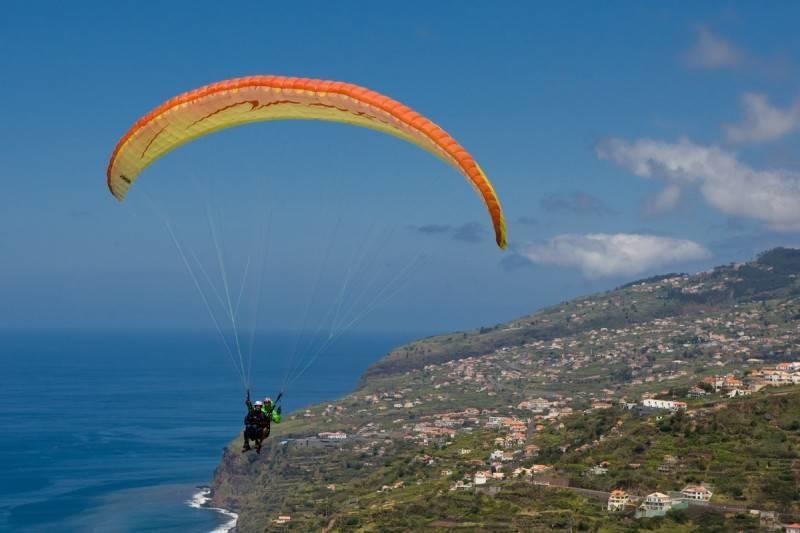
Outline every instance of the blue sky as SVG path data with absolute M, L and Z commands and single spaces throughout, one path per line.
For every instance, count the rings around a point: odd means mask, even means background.
M 648 4 L 618 1 L 599 10 L 584 3 L 561 5 L 529 2 L 275 3 L 84 2 L 7 3 L 0 18 L 2 128 L 0 158 L 0 324 L 12 328 L 208 328 L 212 326 L 158 215 L 165 215 L 214 277 L 219 275 L 204 207 L 210 204 L 220 228 L 232 293 L 236 294 L 248 260 L 257 258 L 257 229 L 265 218 L 273 220 L 260 328 L 297 328 L 309 308 L 312 323 L 341 301 L 357 306 L 380 292 L 383 283 L 419 256 L 401 290 L 358 324 L 362 329 L 440 331 L 495 323 L 583 293 L 609 288 L 634 278 L 666 271 L 697 271 L 719 263 L 744 260 L 771 246 L 800 244 L 800 157 L 797 153 L 800 124 L 800 41 L 796 29 L 800 8 L 788 2 L 763 9 L 753 3 Z M 414 147 L 376 133 L 329 123 L 263 123 L 211 135 L 168 155 L 147 170 L 122 206 L 112 199 L 104 184 L 105 167 L 116 140 L 139 116 L 174 94 L 221 79 L 251 74 L 278 74 L 341 80 L 364 85 L 406 103 L 444 127 L 474 155 L 494 183 L 507 214 L 511 251 L 496 250 L 482 205 L 455 171 Z M 361 269 L 346 282 L 354 251 L 373 240 Z M 243 293 L 255 291 L 253 268 Z

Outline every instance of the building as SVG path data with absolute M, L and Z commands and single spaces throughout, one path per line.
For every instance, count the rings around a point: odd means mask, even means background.
M 665 455 L 664 460 L 658 467 L 658 471 L 664 473 L 668 473 L 674 470 L 678 466 L 679 462 L 678 458 L 671 455 Z
M 700 398 L 706 395 L 706 391 L 698 387 L 693 387 L 688 390 L 688 392 L 687 396 L 690 398 Z
M 492 477 L 492 472 L 481 471 L 474 474 L 474 485 L 482 485 L 486 484 L 488 478 Z
M 318 438 L 322 440 L 345 440 L 347 437 L 346 433 L 342 432 L 322 432 L 318 434 Z
M 648 495 L 640 506 L 651 512 L 663 512 L 664 513 L 671 508 L 671 499 L 665 493 L 656 492 Z
M 491 428 L 497 428 L 501 426 L 503 419 L 503 417 L 497 416 L 489 416 L 485 425 L 486 427 Z
M 540 397 L 536 399 L 528 400 L 522 402 L 516 406 L 520 409 L 526 409 L 530 410 L 534 412 L 542 412 L 550 408 L 551 402 L 547 400 Z
M 659 400 L 650 398 L 642 400 L 642 405 L 646 408 L 652 409 L 671 410 L 671 411 L 686 410 L 687 406 L 686 402 L 665 400 Z
M 659 492 L 655 492 L 648 495 L 636 511 L 635 518 L 648 518 L 652 517 L 665 516 L 670 509 L 684 509 L 688 507 L 687 503 L 676 500 L 665 494 Z
M 789 524 L 784 526 L 785 528 L 785 532 L 788 533 L 800 533 L 800 523 L 792 523 L 794 524 Z
M 534 474 L 540 474 L 547 471 L 552 467 L 548 465 L 539 464 L 535 464 L 532 466 L 532 470 Z
M 513 477 L 518 477 L 522 476 L 531 477 L 533 473 L 531 468 L 519 467 L 515 468 L 512 473 Z
M 694 501 L 700 501 L 705 502 L 709 501 L 713 494 L 709 489 L 702 485 L 700 486 L 688 486 L 684 488 L 681 492 L 684 499 Z
M 533 444 L 531 444 L 524 447 L 524 455 L 527 457 L 536 457 L 538 454 L 540 449 L 538 445 Z
M 452 491 L 459 490 L 468 489 L 472 488 L 473 484 L 462 480 L 458 480 L 453 484 L 449 490 Z
M 715 392 L 721 390 L 723 383 L 723 378 L 719 376 L 708 376 L 710 377 L 703 378 L 702 382 L 710 386 Z
M 607 506 L 607 510 L 610 512 L 616 512 L 623 511 L 628 504 L 630 500 L 630 498 L 626 491 L 622 490 L 613 490 L 610 495 Z
M 723 392 L 727 392 L 735 389 L 739 389 L 743 388 L 743 382 L 731 375 L 728 375 L 723 378 L 722 388 Z
M 751 395 L 751 391 L 748 389 L 732 389 L 726 394 L 730 398 L 734 398 L 738 397 L 749 396 Z
M 597 465 L 593 466 L 588 469 L 588 474 L 597 476 L 604 475 L 608 474 L 607 462 L 606 464 Z

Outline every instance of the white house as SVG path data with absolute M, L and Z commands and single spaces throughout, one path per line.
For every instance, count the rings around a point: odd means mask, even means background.
M 614 512 L 623 511 L 630 500 L 630 498 L 626 491 L 622 490 L 613 490 L 610 495 L 607 506 L 607 510 L 610 512 Z
M 636 514 L 637 518 L 642 517 L 664 516 L 668 510 L 672 509 L 672 501 L 670 497 L 665 494 L 659 492 L 655 492 L 648 495 L 639 507 Z
M 543 473 L 547 471 L 551 468 L 551 466 L 542 464 L 535 464 L 532 466 L 532 470 L 534 474 L 539 474 Z
M 681 492 L 684 498 L 688 500 L 699 501 L 709 501 L 713 494 L 709 489 L 703 486 L 686 486 Z
M 643 505 L 647 508 L 653 510 L 657 510 L 668 509 L 671 502 L 670 498 L 665 493 L 655 492 L 648 495 L 644 500 Z
M 487 479 L 491 477 L 491 472 L 481 471 L 474 474 L 474 485 L 483 485 L 487 483 Z
M 453 484 L 449 490 L 452 491 L 463 489 L 468 489 L 473 487 L 472 483 L 466 482 L 462 480 L 458 480 Z
M 527 409 L 537 413 L 546 410 L 551 406 L 551 402 L 547 400 L 540 397 L 540 398 L 529 400 L 524 401 L 518 404 L 518 408 L 523 409 Z
M 499 427 L 502 423 L 503 417 L 495 416 L 489 416 L 486 423 L 486 427 Z
M 318 438 L 325 440 L 345 440 L 347 437 L 346 433 L 342 432 L 322 432 L 318 434 Z
M 792 376 L 788 372 L 777 370 L 773 371 L 764 373 L 764 378 L 766 382 L 772 385 L 783 385 L 787 384 L 792 383 Z
M 690 398 L 700 398 L 708 394 L 707 393 L 706 391 L 698 387 L 693 387 L 688 390 L 687 396 Z
M 596 475 L 596 476 L 608 474 L 608 470 L 607 466 L 601 465 L 596 465 L 594 466 L 593 466 L 588 469 L 588 473 L 591 475 Z
M 675 411 L 680 410 L 685 410 L 687 407 L 687 403 L 680 401 L 661 400 L 649 398 L 643 400 L 642 405 L 646 408 L 659 409 Z
M 512 474 L 514 477 L 518 477 L 522 476 L 531 477 L 533 473 L 533 468 L 517 467 L 517 468 L 513 470 Z
M 689 506 L 684 500 L 674 499 L 667 495 L 659 492 L 655 492 L 648 495 L 636 511 L 635 516 L 638 518 L 648 518 L 652 517 L 663 516 L 671 509 L 685 509 Z

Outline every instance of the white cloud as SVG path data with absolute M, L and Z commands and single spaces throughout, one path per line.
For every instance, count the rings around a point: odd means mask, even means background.
M 742 104 L 745 115 L 743 123 L 723 125 L 723 130 L 726 140 L 733 143 L 762 142 L 777 139 L 800 127 L 800 100 L 787 109 L 780 109 L 772 106 L 765 95 L 752 93 L 747 93 L 742 96 Z
M 693 241 L 651 235 L 619 233 L 621 234 L 594 234 L 582 235 L 570 234 L 560 235 L 542 243 L 530 243 L 518 250 L 518 254 L 532 262 L 579 268 L 589 278 L 636 275 L 674 263 L 698 260 L 710 257 L 709 251 L 701 245 Z
M 740 162 L 734 154 L 713 146 L 698 145 L 686 139 L 673 143 L 644 139 L 631 142 L 619 139 L 611 139 L 600 144 L 597 149 L 598 156 L 602 159 L 610 160 L 640 177 L 659 178 L 665 181 L 669 187 L 696 186 L 708 204 L 728 215 L 747 217 L 759 220 L 779 231 L 800 231 L 800 174 L 786 170 L 758 170 Z
M 661 192 L 648 202 L 645 208 L 645 212 L 649 214 L 657 214 L 669 211 L 676 207 L 682 195 L 682 191 L 680 187 L 674 184 L 672 184 L 663 189 Z
M 720 37 L 704 26 L 701 26 L 696 29 L 697 35 L 695 43 L 688 53 L 687 58 L 689 66 L 697 68 L 710 69 L 717 69 L 735 67 L 742 63 L 744 54 L 731 43 Z

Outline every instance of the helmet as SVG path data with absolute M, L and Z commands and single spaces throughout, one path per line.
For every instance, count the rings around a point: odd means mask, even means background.
M 270 397 L 266 397 L 264 401 L 264 403 L 270 403 L 271 405 L 272 401 Z
M 257 407 L 259 407 L 263 405 L 264 404 L 260 401 L 256 401 L 254 405 Z

